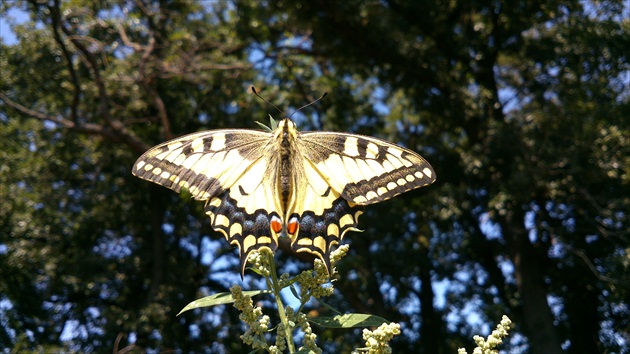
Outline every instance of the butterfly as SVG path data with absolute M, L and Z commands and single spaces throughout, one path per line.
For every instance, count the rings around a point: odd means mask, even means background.
M 248 255 L 253 251 L 265 248 L 275 252 L 281 235 L 289 236 L 293 251 L 311 253 L 320 258 L 330 273 L 330 253 L 349 230 L 357 231 L 358 219 L 365 205 L 381 202 L 404 192 L 433 183 L 436 177 L 432 166 L 417 153 L 384 140 L 360 135 L 330 132 L 299 132 L 291 118 L 283 118 L 271 132 L 240 129 L 227 129 L 196 132 L 158 145 L 145 152 L 134 164 L 132 172 L 135 176 L 158 184 L 178 192 L 185 187 L 195 199 L 206 201 L 204 211 L 210 218 L 212 228 L 223 234 L 228 242 L 237 246 L 240 252 L 241 272 L 243 276 Z

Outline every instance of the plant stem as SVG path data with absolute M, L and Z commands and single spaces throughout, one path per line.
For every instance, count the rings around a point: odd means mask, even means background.
M 295 353 L 295 346 L 292 333 L 293 327 L 289 324 L 289 320 L 287 317 L 285 309 L 283 305 L 281 296 L 280 291 L 281 290 L 276 271 L 275 260 L 272 253 L 266 252 L 265 253 L 269 259 L 270 271 L 270 277 L 265 277 L 266 279 L 268 288 L 273 291 L 274 297 L 277 305 L 279 317 L 284 325 L 285 330 L 285 334 L 287 346 L 291 354 Z

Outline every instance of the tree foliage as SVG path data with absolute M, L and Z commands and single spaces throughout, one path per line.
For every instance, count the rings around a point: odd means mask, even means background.
M 371 313 L 402 324 L 402 335 L 392 343 L 395 352 L 452 353 L 507 314 L 516 326 L 508 350 L 553 353 L 623 352 L 629 341 L 630 163 L 629 74 L 630 22 L 623 1 L 590 2 L 573 0 L 504 2 L 490 1 L 264 1 L 151 1 L 23 0 L 0 4 L 2 21 L 8 21 L 17 9 L 29 19 L 13 26 L 16 43 L 0 43 L 0 155 L 0 346 L 19 349 L 123 350 L 243 352 L 238 315 L 227 306 L 175 316 L 190 300 L 225 291 L 239 281 L 235 251 L 211 229 L 200 204 L 130 176 L 131 165 L 142 152 L 161 141 L 195 131 L 219 128 L 253 128 L 274 109 L 247 93 L 251 84 L 287 113 L 329 91 L 325 100 L 294 115 L 303 128 L 354 132 L 386 138 L 421 152 L 437 170 L 438 183 L 368 209 L 360 222 L 365 231 L 348 235 L 351 251 L 341 264 L 334 305 L 356 312 Z M 319 338 L 330 352 L 344 352 L 360 341 L 360 332 L 344 333 L 320 328 Z M 313 259 L 298 258 L 285 248 L 277 255 L 288 270 L 300 269 Z

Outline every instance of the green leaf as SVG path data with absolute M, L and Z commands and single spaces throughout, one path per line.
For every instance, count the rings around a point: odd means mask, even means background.
M 222 292 L 196 300 L 191 302 L 182 309 L 177 315 L 178 316 L 182 313 L 193 309 L 218 305 L 231 303 L 235 302 L 230 292 Z M 251 297 L 260 294 L 271 293 L 267 290 L 252 290 L 250 291 L 243 291 L 243 294 Z
M 254 122 L 257 124 L 264 130 L 270 132 L 274 131 L 277 128 L 278 124 L 276 120 L 270 115 L 269 114 L 270 125 L 268 126 L 263 123 L 256 121 Z
M 270 115 L 269 114 L 270 126 L 273 129 L 271 130 L 276 130 L 278 126 L 278 124 L 276 120 Z
M 273 130 L 268 126 L 263 123 L 259 122 L 260 121 L 255 121 L 256 124 L 260 126 L 263 130 L 270 132 Z
M 345 314 L 343 315 L 339 315 L 332 317 L 316 317 L 307 319 L 311 322 L 323 327 L 330 328 L 345 328 L 368 327 L 372 327 L 379 326 L 388 321 L 382 317 L 366 314 Z

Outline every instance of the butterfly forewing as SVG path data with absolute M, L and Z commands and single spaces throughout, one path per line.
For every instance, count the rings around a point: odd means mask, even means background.
M 435 174 L 433 169 L 427 161 L 415 152 L 383 140 L 359 135 L 345 134 L 326 132 L 309 132 L 301 134 L 301 141 L 305 157 L 326 180 L 331 187 L 336 190 L 347 200 L 360 205 L 367 205 L 383 201 L 407 191 L 427 185 L 435 181 Z
M 271 134 L 252 130 L 217 130 L 190 134 L 161 144 L 145 152 L 136 162 L 133 168 L 132 173 L 140 178 L 151 181 L 179 192 L 182 187 L 188 189 L 196 200 L 206 200 L 229 188 L 239 179 L 246 169 L 262 156 L 265 144 L 269 141 Z

